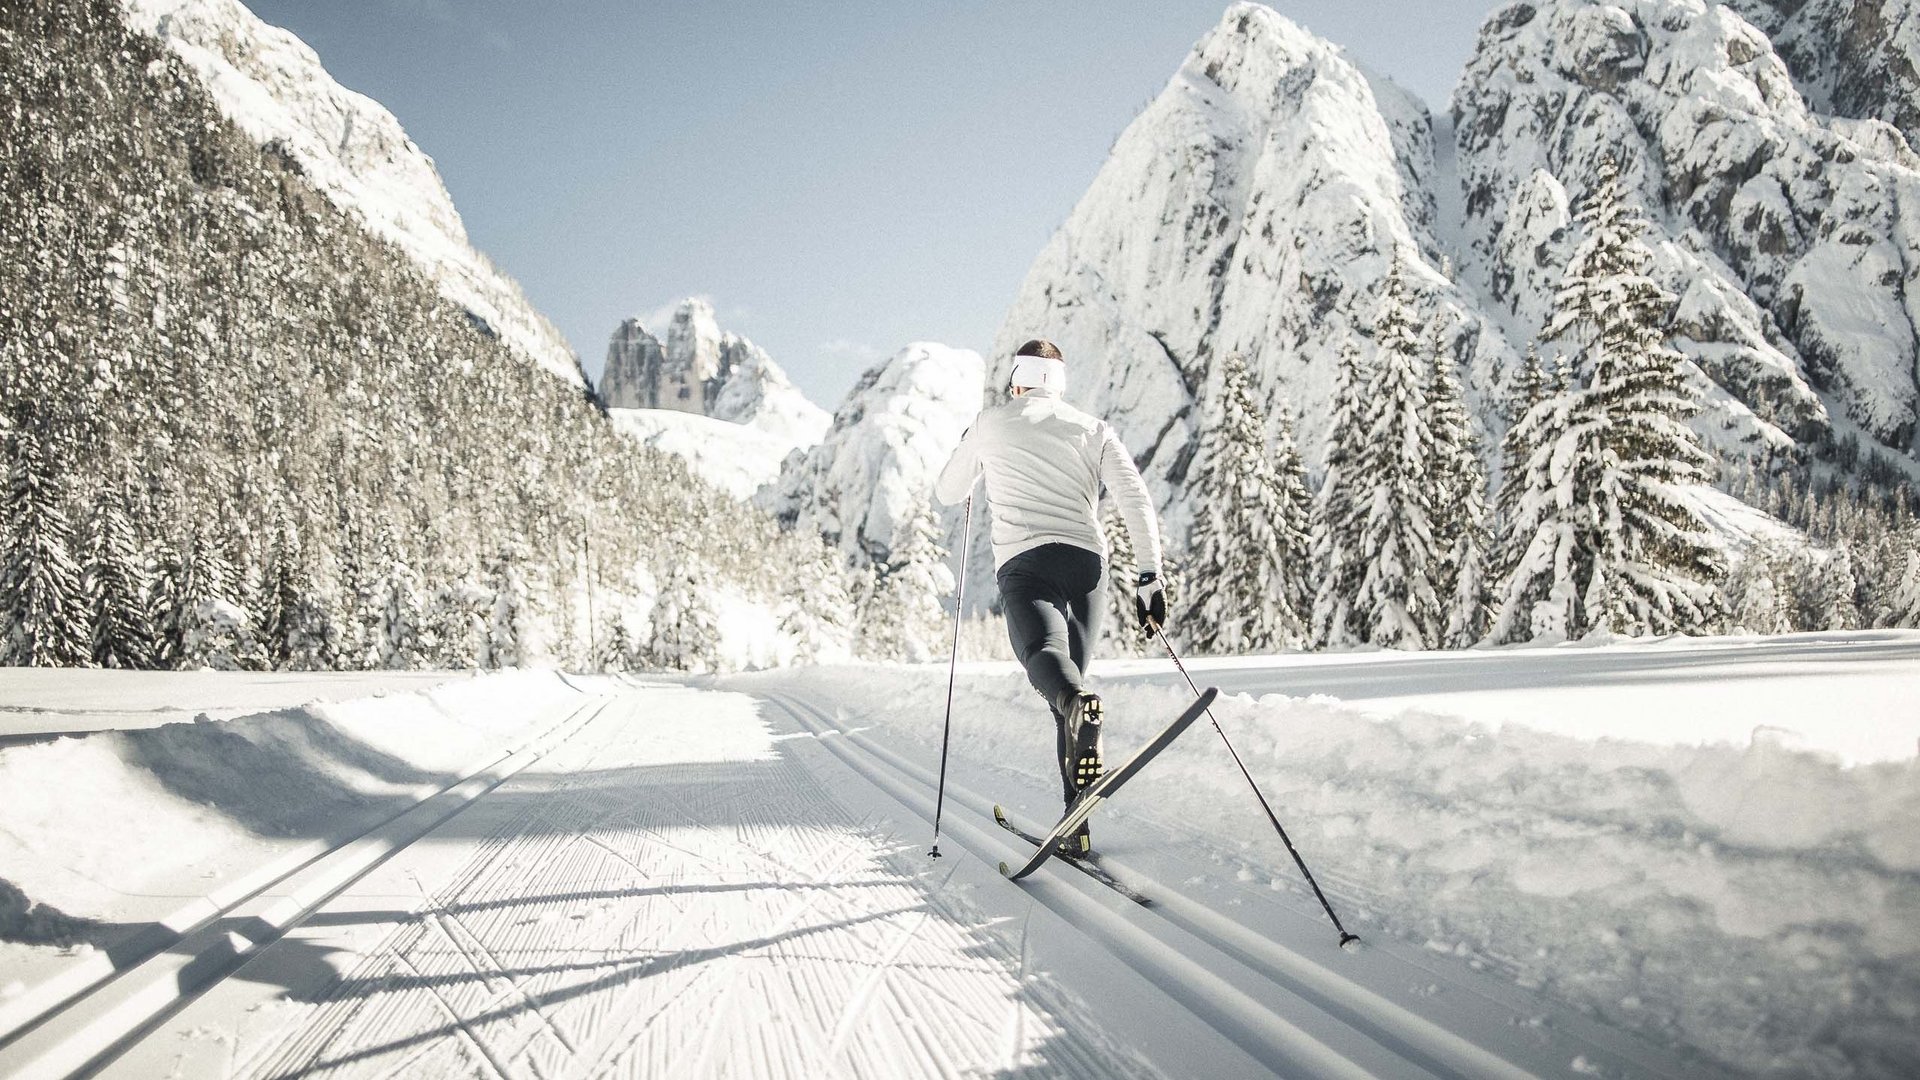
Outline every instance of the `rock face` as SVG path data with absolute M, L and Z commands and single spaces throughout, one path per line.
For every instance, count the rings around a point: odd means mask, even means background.
M 833 415 L 832 426 L 817 446 L 788 455 L 778 481 L 762 492 L 761 500 L 785 525 L 817 531 L 855 566 L 886 562 L 901 539 L 903 527 L 929 506 L 934 480 L 980 408 L 985 364 L 977 352 L 924 342 L 911 344 L 864 374 Z
M 531 306 L 517 285 L 470 245 L 460 217 L 431 159 L 409 139 L 394 116 L 376 101 L 342 87 L 330 77 L 313 50 L 289 32 L 263 23 L 237 0 L 122 0 L 128 26 L 158 39 L 196 71 L 226 116 L 260 143 L 284 153 L 329 199 L 411 257 L 444 297 L 464 307 L 478 324 L 520 353 L 569 382 L 585 385 L 578 361 L 556 328 Z
M 1910 144 L 1920 140 L 1920 8 L 1908 0 L 1730 0 L 1727 5 L 1770 36 L 1775 48 L 1788 65 L 1803 96 L 1815 111 L 1851 118 L 1884 120 L 1902 131 Z
M 1032 267 L 995 343 L 989 385 L 1003 387 L 1013 350 L 1028 337 L 1052 338 L 1068 357 L 1070 399 L 1112 422 L 1160 497 L 1170 536 L 1181 537 L 1188 514 L 1179 493 L 1198 446 L 1191 412 L 1216 355 L 1243 353 L 1270 415 L 1285 404 L 1317 469 L 1326 435 L 1336 359 L 1347 344 L 1370 353 L 1373 317 L 1389 267 L 1400 260 L 1418 311 L 1441 326 L 1446 349 L 1465 365 L 1470 398 L 1481 402 L 1512 359 L 1510 346 L 1468 293 L 1448 279 L 1433 190 L 1437 175 L 1432 119 L 1420 103 L 1266 7 L 1240 3 L 1196 46 L 1166 87 L 1121 136 L 1093 185 Z
M 1912 449 L 1917 407 L 1914 274 L 1920 252 L 1912 208 L 1920 194 L 1920 164 L 1897 129 L 1879 120 L 1823 115 L 1810 106 L 1766 34 L 1728 8 L 1693 0 L 1649 0 L 1620 4 L 1562 1 L 1514 4 L 1491 15 L 1454 97 L 1460 172 L 1466 198 L 1467 263 L 1520 332 L 1534 327 L 1547 301 L 1559 243 L 1566 215 L 1548 189 L 1557 184 L 1576 202 L 1604 157 L 1618 160 L 1654 230 L 1658 276 L 1683 299 L 1676 315 L 1677 343 L 1732 400 L 1713 403 L 1722 425 L 1719 440 L 1779 446 L 1820 437 L 1836 420 L 1899 452 Z M 1845 36 L 1810 5 L 1791 20 L 1801 47 Z
M 753 427 L 787 442 L 788 447 L 812 445 L 824 434 L 831 419 L 800 392 L 766 352 L 740 336 L 720 331 L 711 304 L 693 297 L 680 303 L 667 328 L 664 341 L 652 334 L 637 318 L 624 321 L 612 336 L 598 392 L 609 409 L 659 409 L 686 412 Z

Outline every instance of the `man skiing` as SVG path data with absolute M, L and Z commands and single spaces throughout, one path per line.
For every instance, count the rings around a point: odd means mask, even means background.
M 1109 424 L 1062 401 L 1067 376 L 1062 354 L 1051 342 L 1033 339 L 1017 350 L 1009 382 L 1010 400 L 983 410 L 942 470 L 935 487 L 936 498 L 948 505 L 963 500 L 982 476 L 993 517 L 992 541 L 997 578 L 1012 647 L 1054 716 L 1065 802 L 1102 774 L 1103 703 L 1086 685 L 1087 666 L 1104 605 L 1106 546 L 1097 511 L 1102 483 L 1116 500 L 1139 561 L 1136 610 L 1143 624 L 1164 625 L 1167 616 L 1157 519 L 1145 485 L 1129 453 Z M 1084 824 L 1063 843 L 1063 854 L 1080 857 L 1091 853 L 1090 837 Z

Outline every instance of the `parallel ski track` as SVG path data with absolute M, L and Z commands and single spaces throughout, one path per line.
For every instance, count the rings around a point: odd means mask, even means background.
M 616 714 L 557 755 L 554 785 L 520 812 L 500 816 L 455 874 L 434 886 L 423 909 L 398 924 L 324 995 L 298 1025 L 234 1067 L 237 1076 L 373 1075 L 871 1077 L 1000 1074 L 1021 1066 L 1002 1031 L 1049 1016 L 1049 1007 L 1030 1015 L 1035 987 L 1018 979 L 969 924 L 944 917 L 916 875 L 876 859 L 892 842 L 845 811 L 810 770 L 789 758 L 740 766 L 650 765 L 634 787 L 608 786 L 628 768 L 637 718 Z M 1044 1074 L 1078 1078 L 1143 1077 L 1150 1071 L 1106 1047 L 1088 1018 L 1061 1012 L 1060 1033 L 1044 1049 Z
M 1099 884 L 1075 882 L 1076 888 L 1029 889 L 1034 897 L 1079 927 L 1165 989 L 1243 1049 L 1282 1072 L 1320 1077 L 1370 1075 L 1431 1076 L 1472 1080 L 1523 1080 L 1536 1075 L 1302 954 L 1275 943 L 1189 899 L 1176 890 L 1108 858 L 1108 864 L 1155 898 L 1151 908 L 1126 903 L 1118 908 L 1098 894 L 1113 895 Z M 842 730 L 824 708 L 789 692 L 762 693 L 781 706 L 842 760 L 899 801 L 930 820 L 935 775 L 864 736 Z M 1274 986 L 1276 994 L 1250 995 L 1211 973 L 1220 965 L 1158 955 L 1164 949 L 1149 930 L 1147 920 L 1156 920 L 1199 942 L 1236 967 L 1253 972 Z M 975 825 L 948 805 L 947 832 L 991 865 L 1009 849 L 1010 832 Z M 1287 1018 L 1301 1002 L 1360 1036 L 1372 1049 L 1354 1054 L 1345 1041 L 1337 1050 Z M 995 803 L 948 777 L 946 800 L 984 820 Z
M 520 747 L 475 763 L 438 790 L 422 790 L 411 804 L 356 836 L 307 842 L 169 915 L 115 954 L 95 951 L 0 1008 L 0 1074 L 12 1080 L 34 1080 L 87 1074 L 101 1067 L 147 1032 L 279 938 L 319 906 L 589 725 L 619 696 L 598 693 L 526 740 Z

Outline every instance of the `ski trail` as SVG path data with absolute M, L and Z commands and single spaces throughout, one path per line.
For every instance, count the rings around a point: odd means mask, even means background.
M 808 756 L 784 752 L 747 697 L 657 686 L 628 694 L 529 769 L 347 889 L 265 955 L 284 967 L 306 952 L 324 956 L 332 974 L 272 996 L 246 979 L 267 982 L 271 965 L 249 965 L 104 1071 L 109 1076 L 196 1072 L 188 1063 L 222 1060 L 224 1073 L 248 1077 L 451 1075 L 501 1076 L 876 1077 L 1026 1073 L 1071 1077 L 1146 1077 L 1160 1074 L 1102 1032 L 1078 998 L 1028 968 L 1023 943 L 1010 942 L 940 896 L 945 886 L 878 823 L 843 807 Z

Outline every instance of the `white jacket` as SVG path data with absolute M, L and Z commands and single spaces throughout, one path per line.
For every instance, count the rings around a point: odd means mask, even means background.
M 1145 485 L 1128 451 L 1108 424 L 1063 402 L 1053 390 L 1036 388 L 983 411 L 961 441 L 935 483 L 935 496 L 946 505 L 959 502 L 970 493 L 976 476 L 983 476 L 993 519 L 992 538 L 996 569 L 1021 552 L 1052 543 L 1067 543 L 1108 556 L 1107 545 L 1098 521 L 1098 501 L 1102 482 L 1115 499 L 1137 554 L 1137 570 L 1161 572 L 1162 552 L 1155 512 Z

